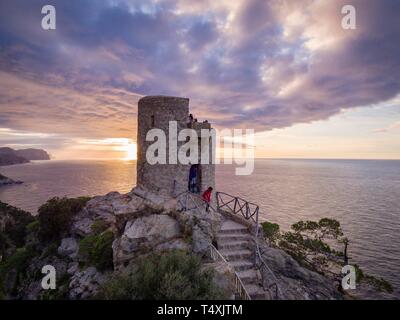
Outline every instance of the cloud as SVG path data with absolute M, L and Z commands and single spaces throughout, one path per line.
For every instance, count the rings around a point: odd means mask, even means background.
M 101 1 L 91 0 L 52 1 L 57 10 L 57 30 L 49 32 L 40 29 L 40 9 L 45 1 L 6 0 L 0 3 L 2 18 L 0 22 L 0 125 L 5 128 L 89 139 L 120 138 L 135 138 L 136 102 L 142 95 L 163 94 L 190 97 L 192 110 L 197 115 L 206 118 L 218 127 L 233 127 L 252 128 L 262 131 L 325 119 L 347 108 L 367 106 L 389 100 L 400 92 L 400 54 L 398 17 L 400 13 L 400 2 L 392 0 L 352 0 L 357 12 L 357 30 L 342 30 L 341 25 L 341 7 L 346 1 L 277 0 L 221 1 Z
M 378 133 L 387 133 L 396 132 L 400 132 L 400 121 L 396 121 L 398 122 L 395 122 L 386 127 L 382 128 L 380 128 L 373 130 L 373 132 Z

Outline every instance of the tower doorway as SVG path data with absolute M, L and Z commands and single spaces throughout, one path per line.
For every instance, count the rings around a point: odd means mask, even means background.
M 200 193 L 201 191 L 201 167 L 199 164 L 195 164 L 190 167 L 189 176 L 188 190 L 193 193 Z

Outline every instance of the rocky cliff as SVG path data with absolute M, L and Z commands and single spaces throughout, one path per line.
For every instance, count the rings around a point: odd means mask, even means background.
M 28 232 L 19 234 L 25 239 L 23 244 L 13 245 L 4 249 L 0 266 L 0 282 L 3 298 L 12 299 L 40 299 L 49 298 L 41 286 L 40 270 L 45 265 L 50 264 L 56 268 L 59 286 L 56 292 L 52 292 L 52 298 L 71 299 L 86 299 L 94 297 L 105 282 L 118 272 L 137 262 L 141 257 L 151 253 L 164 253 L 178 250 L 202 257 L 206 256 L 213 234 L 213 226 L 217 225 L 220 217 L 216 215 L 202 214 L 190 215 L 181 210 L 175 199 L 165 198 L 136 188 L 133 192 L 124 195 L 114 192 L 88 200 L 82 199 L 73 202 L 65 199 L 53 199 L 39 210 L 39 217 L 18 225 Z M 217 281 L 225 292 L 229 291 L 231 282 L 225 280 L 226 267 L 217 264 L 212 266 Z M 3 221 L 9 220 L 0 209 L 0 215 L 4 215 Z M 202 267 L 209 268 L 205 260 Z

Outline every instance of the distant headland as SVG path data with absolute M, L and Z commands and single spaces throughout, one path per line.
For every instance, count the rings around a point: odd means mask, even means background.
M 27 163 L 31 160 L 50 160 L 50 156 L 45 150 L 41 149 L 32 149 L 34 148 L 15 150 L 8 147 L 0 147 L 0 166 L 12 165 L 19 164 Z M 4 185 L 19 184 L 24 183 L 21 181 L 16 181 L 0 174 L 0 186 Z
M 31 160 L 50 160 L 50 156 L 45 150 L 41 149 L 32 149 L 34 148 L 15 150 L 8 147 L 0 147 L 0 166 L 27 163 Z

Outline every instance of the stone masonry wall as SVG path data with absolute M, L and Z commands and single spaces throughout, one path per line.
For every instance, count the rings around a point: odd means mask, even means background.
M 188 180 L 190 165 L 176 164 L 169 164 L 168 154 L 169 124 L 170 121 L 177 121 L 178 125 L 178 132 L 183 129 L 187 128 L 188 117 L 189 113 L 189 99 L 185 98 L 162 96 L 147 96 L 139 100 L 138 105 L 138 128 L 137 141 L 138 149 L 137 172 L 137 185 L 156 192 L 168 195 L 175 193 L 179 193 L 187 190 Z M 167 139 L 167 164 L 160 164 L 150 165 L 146 159 L 146 152 L 148 147 L 155 142 L 146 142 L 146 133 L 153 128 L 161 129 L 165 132 Z M 214 187 L 215 183 L 214 175 L 215 171 L 214 165 L 209 164 L 207 165 L 201 165 L 202 176 L 201 181 L 201 192 L 210 186 Z M 200 129 L 210 129 L 210 123 L 196 123 L 194 128 L 200 135 Z M 178 142 L 178 148 L 186 142 Z M 174 191 L 174 180 L 179 182 L 176 186 Z M 212 148 L 210 144 L 210 163 Z

